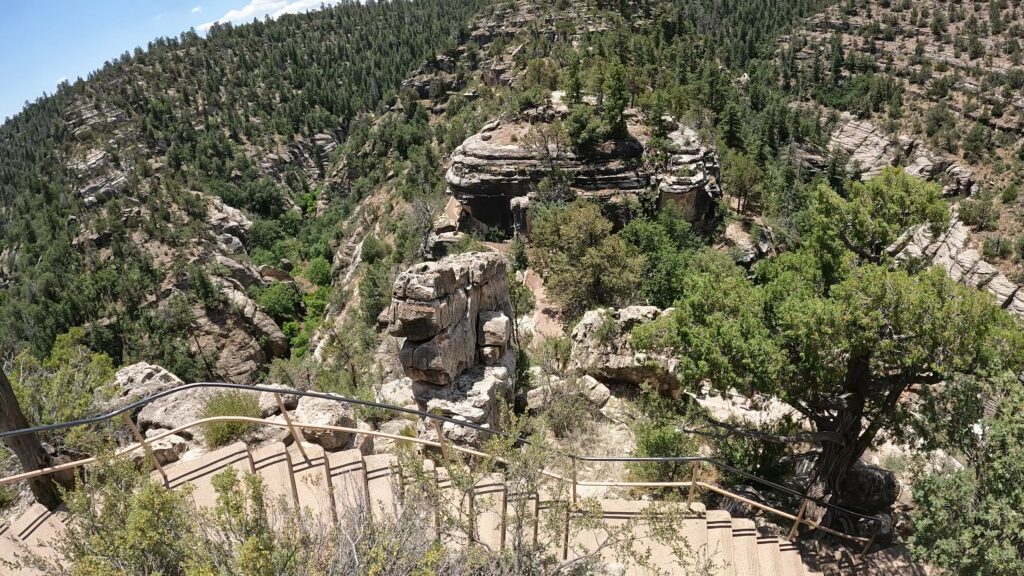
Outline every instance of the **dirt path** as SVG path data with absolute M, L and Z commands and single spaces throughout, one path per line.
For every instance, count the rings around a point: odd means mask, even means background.
M 564 326 L 559 318 L 560 314 L 559 307 L 549 299 L 542 279 L 533 269 L 527 269 L 525 274 L 524 283 L 534 296 L 535 300 L 535 308 L 531 318 L 534 333 L 543 338 L 564 336 L 565 332 Z

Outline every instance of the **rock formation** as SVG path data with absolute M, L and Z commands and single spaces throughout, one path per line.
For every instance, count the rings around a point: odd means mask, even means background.
M 571 334 L 572 343 L 570 367 L 580 373 L 591 376 L 602 382 L 637 385 L 646 383 L 663 392 L 674 392 L 678 388 L 675 373 L 677 362 L 672 356 L 635 350 L 629 342 L 630 331 L 636 326 L 666 315 L 671 309 L 662 310 L 652 306 L 632 306 L 627 308 L 593 310 L 586 312 Z
M 933 233 L 928 226 L 921 226 L 907 232 L 900 240 L 889 247 L 889 252 L 904 260 L 915 259 L 925 261 L 943 268 L 953 280 L 978 289 L 983 289 L 992 295 L 997 305 L 1018 317 L 1024 318 L 1024 293 L 1019 285 L 1008 278 L 992 265 L 982 259 L 978 251 L 969 245 L 969 228 L 954 215 L 947 230 L 938 234 Z
M 522 202 L 513 205 L 514 200 L 529 195 L 540 180 L 549 174 L 554 165 L 569 176 L 571 188 L 581 197 L 612 203 L 650 193 L 655 193 L 659 204 L 676 204 L 690 222 L 699 222 L 708 216 L 713 206 L 713 198 L 719 194 L 719 165 L 716 153 L 701 142 L 696 132 L 687 127 L 676 127 L 669 135 L 670 155 L 662 170 L 655 172 L 647 155 L 649 138 L 647 128 L 635 113 L 630 115 L 628 138 L 605 142 L 586 150 L 574 149 L 570 146 L 543 140 L 539 143 L 536 134 L 553 120 L 567 113 L 567 107 L 555 106 L 536 110 L 526 118 L 510 121 L 493 121 L 463 142 L 453 153 L 446 177 L 450 192 L 460 203 L 472 222 L 483 228 L 498 226 L 506 230 L 525 227 Z
M 411 380 L 413 398 L 421 410 L 439 410 L 441 414 L 455 419 L 489 427 L 497 426 L 500 404 L 511 400 L 514 383 L 516 353 L 511 343 L 511 310 L 504 256 L 496 253 L 467 253 L 413 266 L 395 280 L 393 302 L 381 315 L 380 322 L 387 325 L 390 335 L 403 339 L 399 355 L 404 372 Z M 475 444 L 485 439 L 480 432 L 445 424 L 445 435 L 454 440 Z
M 846 171 L 864 181 L 878 175 L 885 167 L 903 165 L 908 174 L 926 180 L 943 182 L 943 194 L 947 196 L 970 195 L 976 192 L 978 186 L 971 171 L 965 167 L 929 149 L 926 145 L 915 139 L 903 137 L 895 138 L 886 133 L 878 126 L 869 120 L 861 120 L 848 113 L 842 112 L 831 134 L 828 149 L 841 152 L 847 156 Z M 805 149 L 798 152 L 797 160 L 809 168 L 819 170 L 825 167 L 826 162 L 824 154 Z

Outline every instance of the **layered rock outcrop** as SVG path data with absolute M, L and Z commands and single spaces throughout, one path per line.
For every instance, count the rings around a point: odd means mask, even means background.
M 411 381 L 413 399 L 421 410 L 436 411 L 452 418 L 488 427 L 496 426 L 500 404 L 511 400 L 515 373 L 515 352 L 511 343 L 511 315 L 505 257 L 496 253 L 467 253 L 413 266 L 396 278 L 392 304 L 381 314 L 380 322 L 387 325 L 390 335 L 403 339 L 399 356 L 405 374 Z M 475 444 L 484 439 L 478 431 L 445 424 L 445 434 L 454 440 Z
M 903 137 L 893 137 L 871 121 L 858 119 L 849 113 L 842 112 L 831 134 L 828 149 L 846 154 L 847 160 L 846 171 L 862 180 L 867 180 L 879 174 L 885 167 L 903 165 L 908 174 L 926 180 L 942 182 L 943 194 L 949 196 L 970 195 L 976 192 L 978 187 L 973 174 L 969 169 L 929 149 L 926 145 L 915 139 Z M 826 162 L 824 154 L 811 150 L 802 150 L 796 158 L 807 167 L 814 169 L 824 169 Z
M 514 213 L 512 200 L 530 195 L 541 180 L 556 167 L 568 176 L 571 188 L 581 197 L 612 203 L 654 192 L 660 204 L 670 203 L 679 206 L 687 219 L 696 223 L 709 215 L 715 196 L 719 195 L 719 164 L 716 152 L 702 143 L 696 132 L 686 127 L 675 127 L 669 135 L 669 157 L 658 170 L 647 156 L 649 139 L 647 128 L 635 114 L 630 117 L 628 138 L 604 142 L 585 150 L 554 142 L 556 138 L 543 139 L 537 136 L 551 121 L 566 113 L 567 108 L 542 108 L 528 118 L 512 121 L 492 121 L 453 151 L 446 179 L 450 191 L 473 221 L 488 227 L 500 227 L 507 230 L 522 227 L 522 216 Z
M 637 325 L 651 321 L 670 313 L 671 309 L 662 310 L 652 306 L 632 306 L 620 309 L 605 309 L 588 311 L 574 329 L 571 335 L 572 344 L 570 360 L 570 367 L 574 370 L 603 382 L 636 385 L 647 384 L 663 392 L 675 392 L 678 388 L 676 374 L 677 361 L 671 356 L 634 349 L 629 340 L 631 330 Z
M 978 289 L 983 289 L 992 295 L 997 305 L 1018 317 L 1024 318 L 1024 292 L 1019 285 L 1008 278 L 995 267 L 982 259 L 980 253 L 969 244 L 969 228 L 954 215 L 947 230 L 937 234 L 927 226 L 921 226 L 907 232 L 900 240 L 889 247 L 889 252 L 904 260 L 922 260 L 943 268 L 953 280 Z

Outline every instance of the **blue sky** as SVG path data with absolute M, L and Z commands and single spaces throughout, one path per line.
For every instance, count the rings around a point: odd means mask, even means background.
M 3 8 L 0 18 L 0 121 L 19 113 L 26 100 L 33 101 L 44 93 L 52 93 L 63 78 L 72 81 L 101 67 L 104 62 L 138 46 L 144 47 L 155 37 L 176 35 L 192 27 L 202 32 L 214 21 L 249 22 L 255 17 L 310 10 L 339 0 L 2 0 Z

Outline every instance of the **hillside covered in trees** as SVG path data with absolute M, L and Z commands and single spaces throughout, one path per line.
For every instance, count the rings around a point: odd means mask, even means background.
M 644 456 L 703 455 L 851 511 L 806 506 L 807 516 L 843 532 L 956 574 L 1019 574 L 1024 564 L 1019 491 L 1024 317 L 1017 191 L 1024 158 L 1016 143 L 1022 94 L 1017 41 L 1021 8 L 1013 1 L 644 0 L 571 2 L 414 0 L 346 4 L 304 14 L 157 40 L 32 104 L 0 128 L 0 360 L 30 424 L 45 424 L 98 413 L 147 388 L 133 379 L 271 383 L 418 408 L 497 428 L 498 414 L 517 413 L 517 431 L 567 451 Z M 508 261 L 507 302 L 491 303 L 487 318 L 510 321 L 498 344 L 477 344 L 476 302 L 457 304 L 480 285 L 431 287 L 433 300 L 414 297 L 409 278 L 477 252 L 498 252 Z M 647 462 L 578 470 L 584 478 L 626 481 L 686 481 L 690 468 Z M 707 478 L 762 503 L 804 513 L 801 501 L 727 472 Z M 367 407 L 350 415 L 368 429 L 432 439 L 433 428 Z M 238 398 L 197 396 L 178 419 L 261 412 Z M 266 441 L 250 427 L 182 439 L 185 455 L 235 440 Z M 94 453 L 98 434 L 44 436 L 53 458 Z M 146 433 L 166 432 L 170 424 L 142 411 L 135 422 Z M 473 338 L 460 336 L 446 315 L 471 315 Z M 741 511 L 779 535 L 789 532 L 752 510 Z M 606 488 L 595 497 L 632 499 L 637 493 Z M 480 342 L 496 328 L 480 320 Z M 480 444 L 446 429 L 455 443 Z M 98 561 L 79 549 L 78 565 Z M 667 488 L 657 498 L 686 497 Z M 726 502 L 709 494 L 708 510 Z

